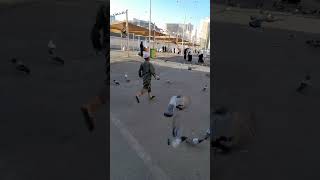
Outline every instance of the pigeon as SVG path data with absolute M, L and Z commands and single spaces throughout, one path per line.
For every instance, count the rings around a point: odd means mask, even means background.
M 126 73 L 125 76 L 126 82 L 130 82 L 129 78 L 128 80 L 128 75 Z
M 303 94 L 305 89 L 310 86 L 311 86 L 311 82 L 310 84 L 311 79 L 310 75 L 306 75 L 305 79 L 300 83 L 300 85 L 296 90 L 297 92 Z
M 183 137 L 174 138 L 171 142 L 169 138 L 168 140 L 168 145 L 172 145 L 172 147 L 177 148 L 180 144 L 188 139 L 188 137 L 182 136 Z
M 48 44 L 49 52 L 50 55 L 54 55 L 54 50 L 56 49 L 56 45 L 54 44 L 52 40 L 50 40 Z
M 174 110 L 177 105 L 177 102 L 180 97 L 181 96 L 172 96 L 170 99 L 167 109 L 164 113 L 164 116 L 167 117 L 172 117 L 174 113 Z
M 171 84 L 172 82 L 170 80 L 166 80 L 166 83 Z
M 206 84 L 202 90 L 205 91 L 206 91 L 206 90 L 208 87 Z
M 12 60 L 11 58 L 11 63 L 13 63 L 18 71 L 21 71 L 27 73 L 25 74 L 30 74 L 31 72 L 29 68 L 20 61 L 15 58 L 13 58 Z
M 192 140 L 193 144 L 199 144 L 200 143 L 198 138 L 193 138 Z
M 114 85 L 120 85 L 120 83 L 118 81 L 114 80 L 112 81 L 116 84 Z
M 56 47 L 56 46 L 51 39 L 48 44 L 48 48 L 53 49 L 57 48 Z
M 173 140 L 172 143 L 171 143 L 174 148 L 179 147 L 177 146 L 181 143 L 181 139 L 179 138 L 177 138 Z
M 53 57 L 52 60 L 53 60 L 63 65 L 64 65 L 64 60 L 61 58 L 57 56 L 55 57 Z
M 211 133 L 210 127 L 206 132 L 207 135 L 210 135 Z
M 189 143 L 187 144 L 196 145 L 201 143 L 205 140 L 207 139 L 193 138 L 191 139 L 189 139 L 185 142 Z
M 307 44 L 314 47 L 320 47 L 320 41 L 318 40 L 307 40 L 306 43 Z
M 293 39 L 297 37 L 296 36 L 295 34 L 289 34 L 289 39 Z
M 55 49 L 56 49 L 56 45 L 54 44 L 52 40 L 50 40 L 48 44 L 49 54 L 52 58 L 52 60 L 59 63 L 60 64 L 64 65 L 64 60 L 60 57 L 56 56 Z

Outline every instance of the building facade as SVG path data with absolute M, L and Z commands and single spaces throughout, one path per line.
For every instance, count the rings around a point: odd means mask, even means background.
M 110 23 L 111 25 L 114 21 L 115 23 L 116 18 L 115 20 L 115 16 L 110 16 Z
M 142 20 L 134 18 L 132 18 L 134 19 L 129 21 L 129 22 L 135 25 L 146 28 L 147 29 L 149 29 L 149 21 Z M 151 22 L 151 28 L 152 30 L 155 29 L 155 31 L 160 32 L 164 31 L 156 25 L 154 25 L 156 24 Z
M 206 18 L 201 20 L 200 23 L 198 38 L 198 42 L 199 42 L 201 48 L 207 49 L 209 48 L 210 40 L 210 17 L 208 17 Z
M 171 35 L 176 36 L 182 37 L 182 35 L 184 39 L 191 40 L 192 33 L 194 26 L 190 23 L 186 24 L 172 23 L 167 23 L 166 26 L 167 33 Z M 184 37 L 183 35 L 184 33 Z

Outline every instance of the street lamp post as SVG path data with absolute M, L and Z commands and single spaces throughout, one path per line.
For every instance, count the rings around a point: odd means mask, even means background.
M 132 48 L 134 52 L 135 50 L 135 45 L 134 47 L 135 43 L 135 34 L 133 32 L 133 43 Z
M 127 49 L 126 47 L 128 55 L 129 58 L 129 32 L 128 17 L 128 10 L 126 10 L 126 25 L 127 39 Z
M 120 49 L 122 52 L 123 47 L 122 38 L 123 40 L 122 34 L 121 32 L 120 36 L 121 34 L 120 45 Z
M 150 51 L 151 37 L 151 0 L 150 1 L 150 3 L 149 12 L 150 10 L 149 15 L 149 53 Z
M 186 9 L 185 7 L 185 12 L 184 21 L 183 28 L 182 41 L 182 49 L 184 53 L 184 40 L 185 32 L 185 28 L 186 14 Z
M 155 40 L 155 22 L 154 24 L 154 28 L 153 29 L 154 33 L 153 37 L 154 36 L 153 40 L 154 40 L 153 44 L 153 48 L 154 50 Z

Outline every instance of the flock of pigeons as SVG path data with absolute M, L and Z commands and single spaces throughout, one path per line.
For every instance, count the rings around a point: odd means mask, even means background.
M 56 46 L 51 39 L 48 44 L 48 48 L 49 56 L 52 61 L 61 65 L 64 65 L 65 62 L 61 57 L 57 56 L 55 50 L 56 50 Z M 11 61 L 11 62 L 15 67 L 16 70 L 20 72 L 22 72 L 28 75 L 32 74 L 30 68 L 21 61 L 16 58 L 12 58 Z
M 181 134 L 181 130 L 177 125 L 175 122 L 175 120 L 173 117 L 172 122 L 172 137 L 171 137 L 167 139 L 167 143 L 169 146 L 172 145 L 172 147 L 176 148 L 177 147 L 182 143 L 185 142 L 190 145 L 196 145 L 201 143 L 210 138 L 211 133 L 209 128 L 202 137 L 190 137 L 184 136 Z M 167 109 L 164 113 L 164 115 L 166 118 L 170 118 L 174 116 L 175 109 L 182 110 L 186 108 L 186 97 L 179 95 L 175 96 L 172 96 L 170 99 Z

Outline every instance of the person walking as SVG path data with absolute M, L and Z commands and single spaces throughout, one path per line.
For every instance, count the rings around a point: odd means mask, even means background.
M 192 51 L 193 50 L 189 49 L 188 54 L 188 61 L 191 62 L 192 62 Z
M 143 79 L 143 89 L 136 94 L 136 99 L 137 103 L 140 103 L 140 97 L 147 92 L 149 97 L 149 100 L 151 100 L 155 98 L 156 97 L 151 94 L 151 83 L 152 75 L 155 79 L 159 80 L 159 76 L 156 75 L 154 66 L 150 63 L 150 58 L 148 50 L 147 49 L 145 53 L 144 51 L 144 55 L 143 57 L 145 60 L 140 66 L 138 73 L 139 73 L 139 77 L 142 77 Z
M 186 49 L 188 48 L 184 49 L 184 58 L 186 61 L 187 51 L 188 49 Z
M 140 56 L 143 57 L 143 52 L 144 48 L 143 41 L 141 41 L 140 46 Z

